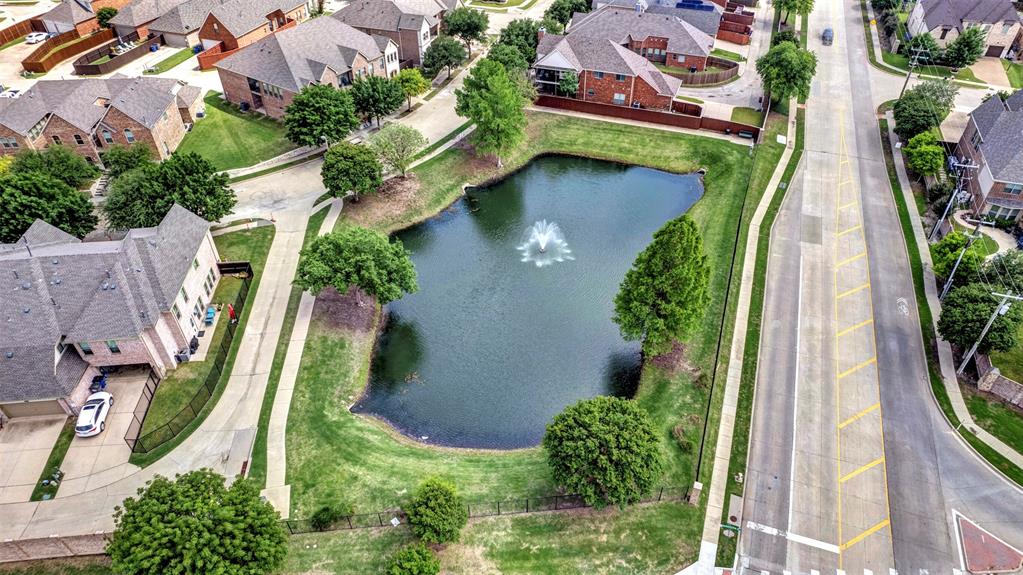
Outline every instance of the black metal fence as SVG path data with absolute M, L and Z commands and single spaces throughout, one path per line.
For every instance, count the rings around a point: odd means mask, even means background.
M 551 495 L 508 499 L 501 501 L 473 501 L 466 504 L 467 511 L 470 518 L 521 514 L 538 512 L 561 511 L 589 507 L 580 495 L 570 494 L 555 494 Z M 376 512 L 344 516 L 327 528 L 319 531 L 331 531 L 394 526 L 407 523 L 407 517 L 400 508 Z M 648 503 L 664 501 L 684 500 L 688 493 L 688 487 L 665 486 L 656 488 L 647 496 L 641 499 L 638 503 Z M 309 520 L 289 520 L 281 521 L 289 533 L 293 535 L 318 531 Z
M 125 439 L 133 453 L 148 453 L 173 439 L 197 418 L 214 394 L 224 370 L 238 324 L 227 320 L 224 335 L 216 349 L 211 349 L 204 361 L 212 362 L 212 366 L 202 383 L 187 404 L 167 422 L 141 436 L 144 421 L 155 392 L 156 386 L 149 392 L 144 391 L 137 405 Z M 245 306 L 252 277 L 252 270 L 249 262 L 229 262 L 218 265 L 221 275 L 236 275 L 243 281 L 234 302 L 220 302 L 233 305 L 236 317 L 240 318 Z

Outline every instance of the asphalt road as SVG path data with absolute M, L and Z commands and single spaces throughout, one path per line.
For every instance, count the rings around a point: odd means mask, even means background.
M 955 509 L 1019 548 L 1023 542 L 1023 493 L 1006 483 L 963 445 L 941 416 L 931 394 L 910 269 L 881 150 L 858 0 L 820 0 L 810 18 L 810 48 L 819 55 L 818 70 L 807 106 L 806 147 L 802 162 L 773 229 L 753 433 L 744 509 L 743 566 L 754 571 L 884 573 L 890 569 L 912 574 L 948 573 L 961 566 L 950 518 Z M 835 28 L 835 45 L 823 47 L 818 38 L 826 25 Z

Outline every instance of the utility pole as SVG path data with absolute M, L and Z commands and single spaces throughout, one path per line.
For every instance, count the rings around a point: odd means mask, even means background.
M 952 156 L 951 161 L 956 172 L 957 181 L 956 186 L 951 193 L 945 209 L 942 216 L 936 223 L 928 237 L 928 242 L 933 242 L 938 231 L 948 215 L 952 206 L 955 202 L 956 197 L 966 188 L 966 183 L 972 179 L 972 173 L 969 171 L 979 169 L 980 166 L 976 164 L 969 158 L 965 158 L 965 162 Z
M 971 248 L 974 242 L 981 237 L 980 231 L 979 231 L 982 221 L 980 220 L 974 220 L 970 222 L 976 224 L 973 234 L 970 235 L 967 243 L 962 249 L 955 263 L 939 297 L 941 302 L 947 294 L 951 287 L 957 270 L 967 250 Z
M 977 340 L 966 355 L 957 371 L 957 375 L 961 375 L 972 358 L 995 320 L 1000 315 L 1005 315 L 1008 311 L 1012 302 L 1008 300 L 1019 301 L 1023 301 L 1023 297 L 1013 295 L 1010 289 L 1007 294 L 993 293 L 991 294 L 996 297 L 1001 297 L 1001 300 L 995 309 L 992 314 Z
M 929 61 L 930 55 L 929 49 L 921 47 L 915 47 L 911 49 L 913 53 L 907 72 L 906 78 L 902 87 L 899 98 L 901 99 L 907 87 L 913 70 L 917 66 L 922 54 L 926 55 L 925 56 L 924 60 Z

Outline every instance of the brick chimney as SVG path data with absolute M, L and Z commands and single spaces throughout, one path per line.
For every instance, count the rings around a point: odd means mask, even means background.
M 538 44 L 541 40 L 542 41 L 546 33 L 546 28 L 541 26 L 538 30 L 537 35 Z

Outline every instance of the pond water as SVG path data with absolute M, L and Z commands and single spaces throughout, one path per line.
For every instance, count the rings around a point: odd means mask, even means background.
M 687 211 L 703 192 L 698 177 L 579 158 L 555 156 L 537 159 L 519 172 L 491 186 L 473 189 L 440 216 L 395 234 L 413 254 L 421 291 L 386 306 L 387 323 L 380 335 L 366 394 L 352 410 L 382 417 L 407 435 L 432 443 L 460 447 L 512 448 L 537 445 L 550 418 L 578 400 L 598 395 L 632 396 L 638 381 L 640 362 L 639 343 L 624 341 L 611 318 L 617 288 L 635 258 L 664 223 Z M 531 228 L 541 220 L 557 224 L 564 245 L 548 246 L 540 256 L 551 255 L 561 260 L 540 267 L 526 255 Z

